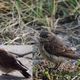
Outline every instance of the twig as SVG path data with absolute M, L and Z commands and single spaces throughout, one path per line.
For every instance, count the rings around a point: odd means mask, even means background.
M 18 54 L 13 52 L 8 52 L 15 55 L 17 55 L 17 57 L 23 57 L 27 55 L 32 54 L 34 52 L 30 52 L 22 54 Z

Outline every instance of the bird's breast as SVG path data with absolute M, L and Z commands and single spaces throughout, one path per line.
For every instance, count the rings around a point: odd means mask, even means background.
M 8 73 L 14 71 L 12 68 L 9 68 L 5 66 L 5 67 L 1 65 L 0 66 L 0 70 L 3 72 Z
M 60 57 L 58 57 L 49 53 L 49 52 L 45 50 L 44 46 L 42 46 L 41 49 L 41 53 L 43 57 L 50 61 L 54 63 L 61 62 L 65 61 L 64 60 L 64 58 Z

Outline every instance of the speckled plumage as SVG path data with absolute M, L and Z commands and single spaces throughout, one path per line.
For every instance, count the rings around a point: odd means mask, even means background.
M 46 31 L 42 31 L 40 34 L 40 50 L 43 56 L 49 60 L 56 63 L 60 62 L 60 63 L 66 60 L 65 59 L 65 58 L 74 59 L 79 59 L 80 57 L 80 56 L 75 53 L 76 52 L 66 46 L 67 45 L 63 44 L 63 41 L 54 34 L 54 33 Z

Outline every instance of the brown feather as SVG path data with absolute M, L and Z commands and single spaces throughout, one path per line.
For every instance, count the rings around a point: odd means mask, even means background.
M 29 79 L 30 75 L 28 72 L 27 74 L 27 70 L 25 66 L 23 66 L 21 62 L 16 59 L 13 55 L 2 49 L 0 49 L 0 70 L 1 70 L 6 73 L 6 74 L 15 70 L 17 70 L 21 72 L 27 79 L 28 77 Z
M 76 54 L 76 52 L 69 48 L 64 44 L 62 43 L 64 42 L 53 33 L 46 31 L 48 32 L 42 31 L 40 34 L 40 42 L 41 46 L 44 46 L 44 48 L 48 53 L 49 54 L 54 56 L 55 55 L 59 57 L 60 56 L 72 59 L 79 59 L 80 57 L 80 56 Z

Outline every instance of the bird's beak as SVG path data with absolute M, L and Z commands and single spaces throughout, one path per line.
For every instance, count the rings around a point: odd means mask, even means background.
M 28 45 L 34 45 L 39 44 L 39 40 L 40 38 L 38 36 L 37 38 L 33 38 L 33 40 L 28 42 Z
M 31 41 L 26 44 L 31 45 L 37 44 L 35 43 L 37 42 Z

